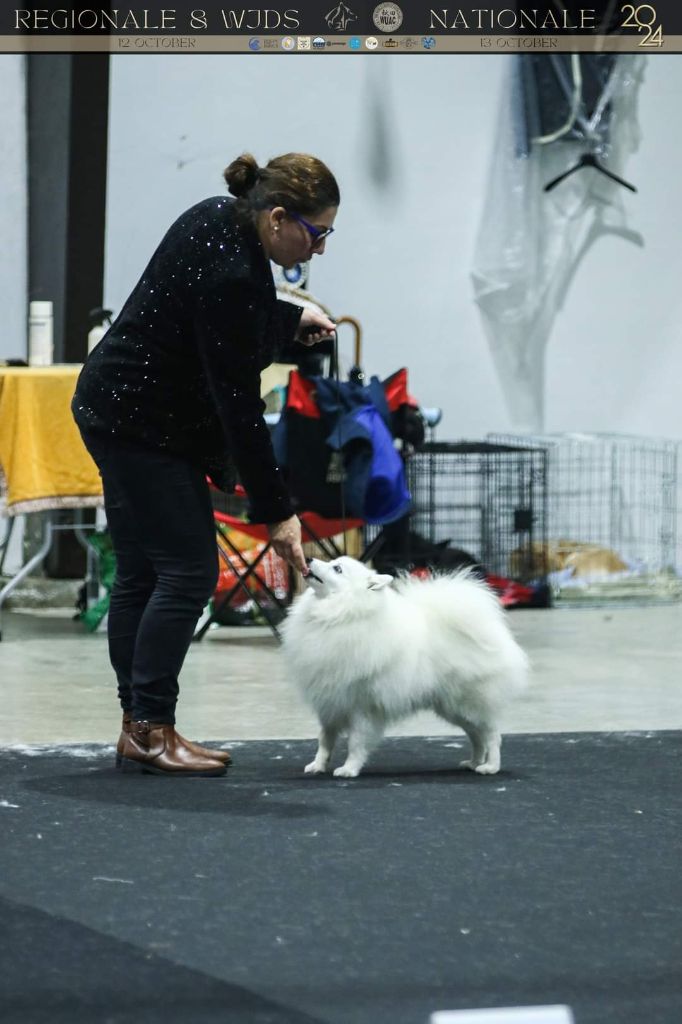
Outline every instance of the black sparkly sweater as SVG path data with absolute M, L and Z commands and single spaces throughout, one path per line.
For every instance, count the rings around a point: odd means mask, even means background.
M 191 207 L 170 227 L 118 317 L 88 358 L 78 380 L 71 410 L 81 431 L 103 434 L 183 456 L 203 468 L 220 488 L 232 490 L 236 472 L 249 496 L 251 519 L 262 522 L 278 522 L 292 515 L 292 506 L 281 473 L 276 464 L 260 397 L 260 371 L 272 362 L 281 346 L 292 341 L 301 317 L 301 307 L 277 300 L 270 265 L 254 228 L 237 221 L 232 200 L 216 196 Z

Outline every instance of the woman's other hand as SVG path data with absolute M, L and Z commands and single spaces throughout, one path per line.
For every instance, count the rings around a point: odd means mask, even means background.
M 304 575 L 308 572 L 307 566 L 301 543 L 301 525 L 297 516 L 293 516 L 288 519 L 268 526 L 269 533 L 275 552 L 292 566 Z
M 335 330 L 335 323 L 326 316 L 308 307 L 304 306 L 296 336 L 298 341 L 307 346 L 312 346 L 331 336 Z

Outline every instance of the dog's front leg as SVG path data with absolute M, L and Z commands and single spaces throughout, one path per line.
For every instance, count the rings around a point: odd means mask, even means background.
M 339 729 L 335 726 L 328 724 L 323 724 L 318 741 L 318 749 L 314 760 L 305 766 L 304 772 L 308 774 L 320 774 L 327 771 L 329 763 L 338 735 Z
M 348 755 L 345 763 L 334 771 L 333 776 L 351 778 L 357 777 L 371 753 L 382 739 L 384 728 L 383 723 L 363 715 L 354 717 L 350 724 L 348 742 Z

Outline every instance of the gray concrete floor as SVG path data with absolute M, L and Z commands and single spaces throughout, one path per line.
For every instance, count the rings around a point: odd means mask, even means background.
M 631 608 L 577 608 L 514 611 L 509 616 L 511 627 L 533 662 L 533 687 L 509 715 L 508 732 L 600 731 L 682 729 L 682 604 Z M 120 720 L 104 634 L 87 634 L 69 610 L 16 610 L 3 614 L 3 638 L 0 644 L 0 746 L 97 742 L 111 743 L 117 738 Z M 235 742 L 259 738 L 313 738 L 317 724 L 286 677 L 278 646 L 267 629 L 218 627 L 191 648 L 182 675 L 177 727 L 191 738 Z M 440 735 L 456 731 L 434 716 L 424 713 L 405 722 L 391 733 L 405 735 Z

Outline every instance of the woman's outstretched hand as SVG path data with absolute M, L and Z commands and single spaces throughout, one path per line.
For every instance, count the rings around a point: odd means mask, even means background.
M 301 525 L 298 517 L 294 515 L 288 519 L 268 526 L 269 533 L 275 552 L 292 566 L 304 575 L 308 572 L 306 560 L 303 552 L 301 538 Z

